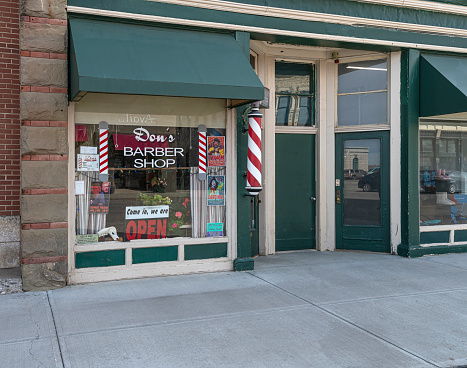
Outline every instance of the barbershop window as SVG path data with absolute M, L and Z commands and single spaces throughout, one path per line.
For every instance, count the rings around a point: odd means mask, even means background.
M 281 62 L 276 62 L 275 69 L 275 84 L 276 106 L 276 126 L 313 126 L 314 102 L 314 64 L 308 64 Z
M 96 94 L 89 93 L 75 105 L 75 149 L 76 157 L 75 180 L 76 216 L 76 240 L 77 244 L 111 240 L 128 241 L 182 237 L 200 238 L 226 236 L 226 167 L 226 117 L 224 100 L 167 97 Z M 205 180 L 200 180 L 199 170 L 199 135 L 198 128 L 201 124 L 206 127 L 207 172 Z
M 337 114 L 337 126 L 363 125 L 384 124 L 388 124 L 388 68 L 387 59 L 380 60 L 371 60 L 346 63 L 342 62 L 338 64 Z
M 419 174 L 420 188 L 420 225 L 425 226 L 458 224 L 467 224 L 467 122 L 434 121 L 422 122 L 420 124 L 420 170 Z

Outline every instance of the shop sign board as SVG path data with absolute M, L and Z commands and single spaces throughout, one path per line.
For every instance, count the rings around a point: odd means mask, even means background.
M 214 237 L 223 236 L 223 223 L 221 222 L 219 223 L 207 223 L 207 236 L 210 237 Z
M 97 243 L 98 241 L 98 234 L 85 234 L 83 235 L 76 235 L 76 244 L 82 244 Z
M 155 239 L 166 238 L 167 226 L 167 219 L 169 216 L 169 205 L 162 205 L 160 206 L 132 206 L 126 207 L 125 217 L 126 221 L 126 227 L 125 234 L 126 240 L 145 239 Z
M 99 155 L 95 154 L 78 154 L 77 157 L 77 171 L 86 171 L 90 172 L 95 171 L 95 172 L 99 171 Z
M 159 206 L 136 206 L 126 207 L 125 220 L 135 219 L 142 219 L 161 218 L 165 218 L 169 217 L 169 205 L 161 205 Z

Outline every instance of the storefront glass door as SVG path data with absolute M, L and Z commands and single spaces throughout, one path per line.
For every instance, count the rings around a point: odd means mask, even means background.
M 307 249 L 315 248 L 315 146 L 315 136 L 311 134 L 292 134 L 276 133 L 275 176 L 275 205 L 276 251 Z
M 389 132 L 370 132 L 368 133 L 355 133 L 337 134 L 336 139 L 336 181 L 335 185 L 336 205 L 336 249 L 342 249 L 363 250 L 381 252 L 390 252 L 389 186 Z

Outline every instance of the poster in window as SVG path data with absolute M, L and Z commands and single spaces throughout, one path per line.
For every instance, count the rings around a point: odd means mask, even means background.
M 221 167 L 225 166 L 225 136 L 207 136 L 208 144 L 208 167 Z
M 110 182 L 99 182 L 95 181 L 97 182 L 92 182 L 91 187 L 91 201 L 89 209 L 90 213 L 109 213 L 110 191 Z
M 208 194 L 207 192 L 208 197 L 207 206 L 225 206 L 225 175 L 207 175 L 208 190 Z

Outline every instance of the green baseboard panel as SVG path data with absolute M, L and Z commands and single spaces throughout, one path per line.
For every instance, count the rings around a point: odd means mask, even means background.
M 420 244 L 424 244 L 443 243 L 449 243 L 450 239 L 449 240 L 450 232 L 451 231 L 434 231 L 432 232 L 421 232 L 420 235 Z
M 454 242 L 466 242 L 467 240 L 467 230 L 456 230 L 454 233 Z
M 425 255 L 435 255 L 455 253 L 467 253 L 467 245 L 450 245 L 446 244 L 446 245 L 431 246 L 427 247 L 417 246 L 411 246 L 399 245 L 397 249 L 397 254 L 404 257 L 413 258 L 421 257 Z
M 185 260 L 189 260 L 206 259 L 227 257 L 227 243 L 214 243 L 210 244 L 205 244 L 185 245 Z
M 75 268 L 80 269 L 80 268 L 101 267 L 118 266 L 125 265 L 125 249 L 120 249 L 116 250 L 96 251 L 89 252 L 75 253 Z
M 174 261 L 178 261 L 178 246 L 169 246 L 165 247 L 160 247 L 138 248 L 133 248 L 132 253 L 133 264 L 149 263 L 155 262 Z
M 233 265 L 234 271 L 244 271 L 253 270 L 254 268 L 254 259 L 252 258 L 238 258 L 234 260 Z

